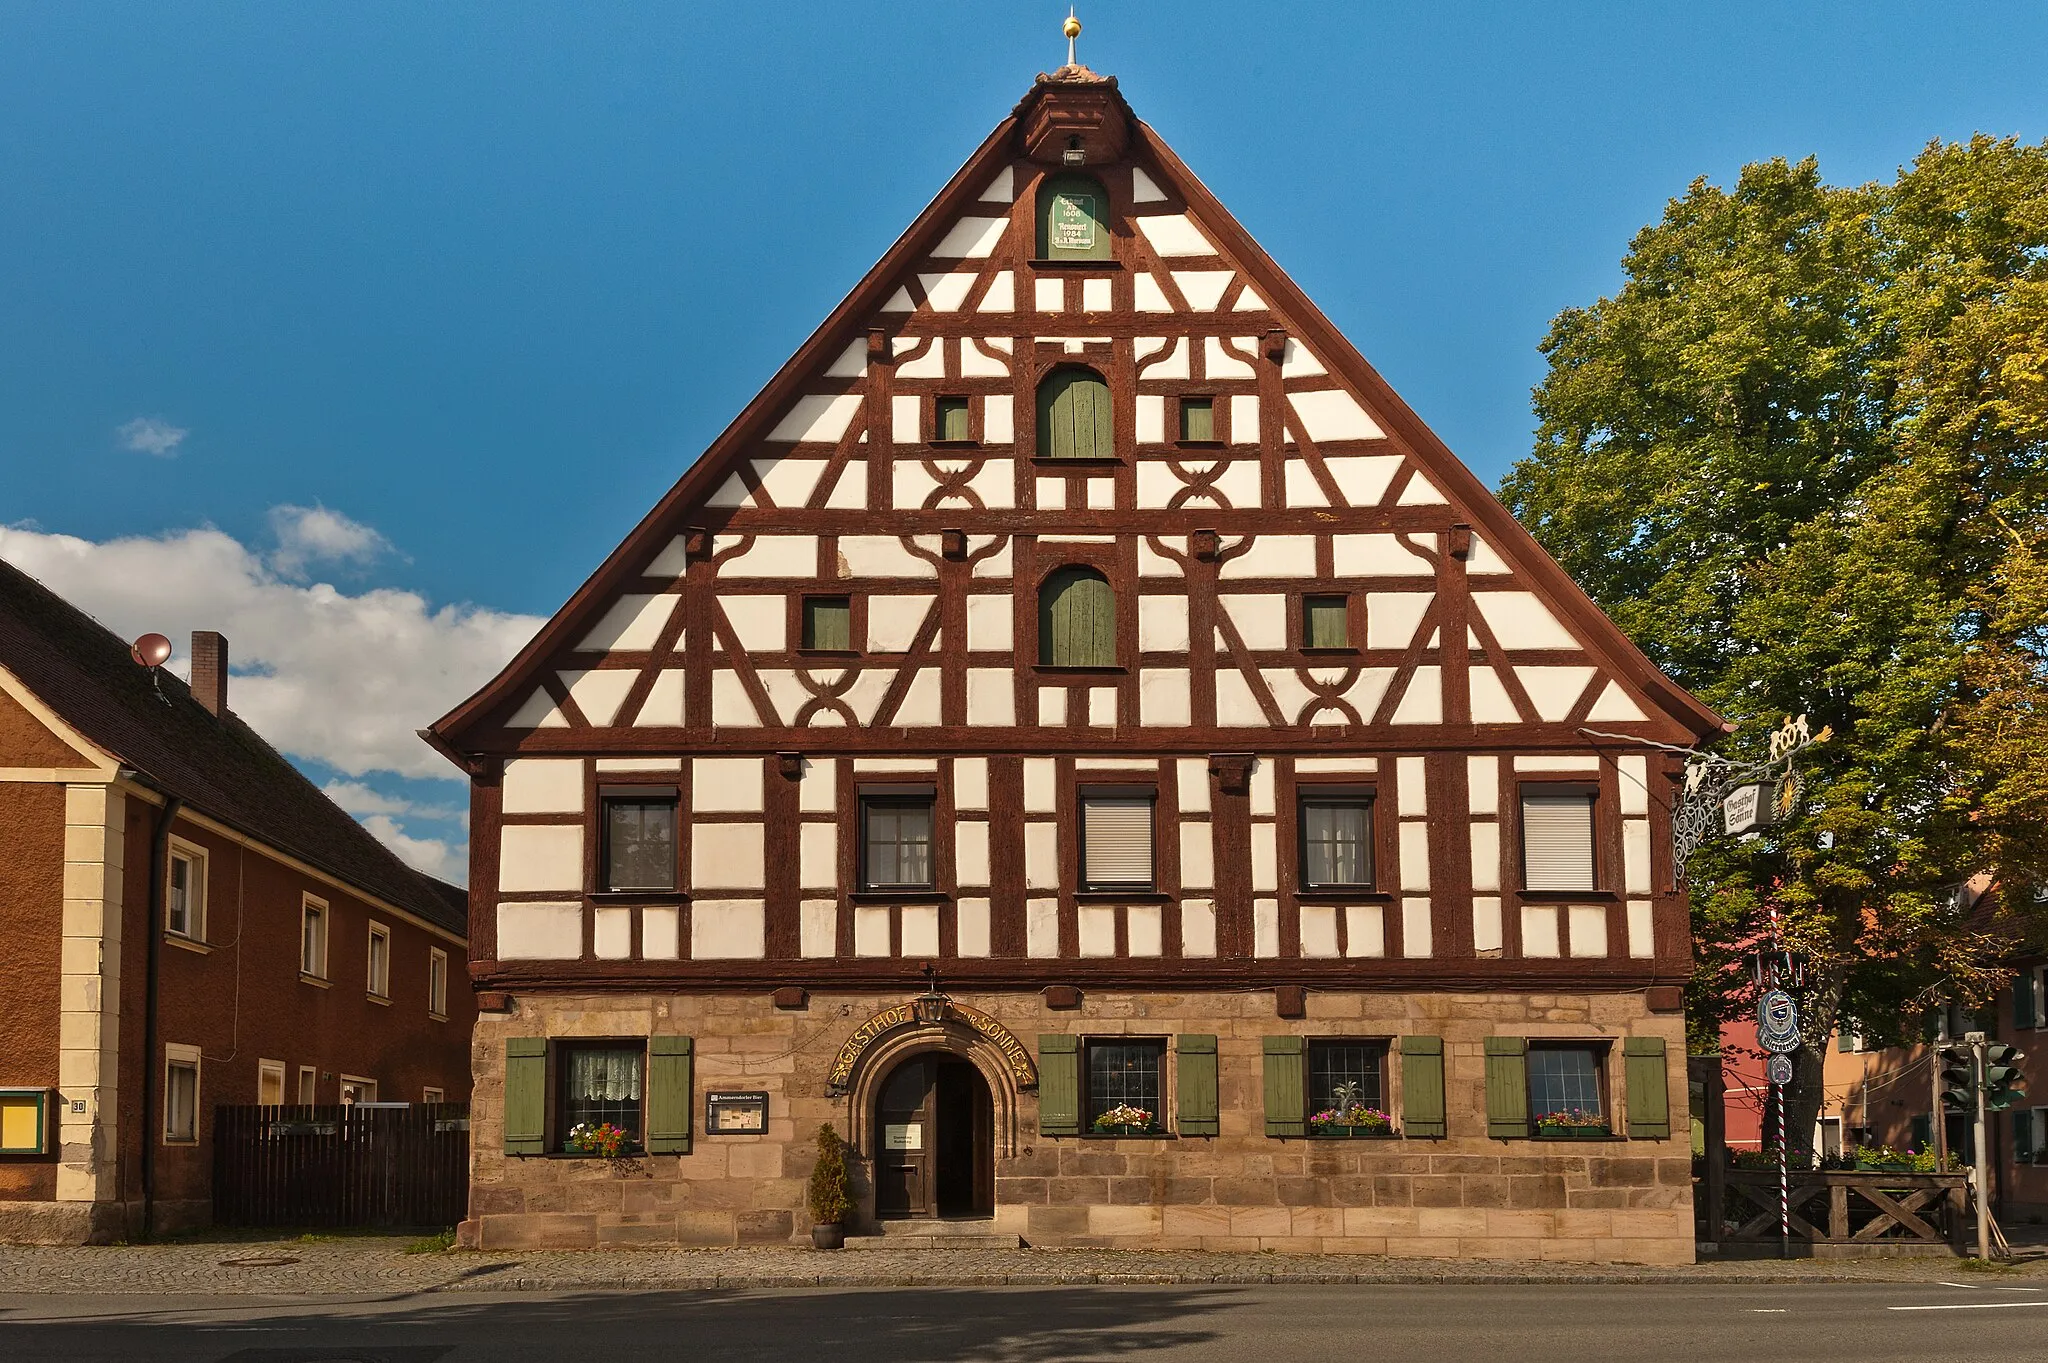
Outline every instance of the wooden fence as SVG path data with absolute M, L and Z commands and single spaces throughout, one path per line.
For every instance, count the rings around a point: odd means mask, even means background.
M 1947 1245 L 1960 1250 L 1968 1203 L 1966 1173 L 1910 1173 L 1839 1170 L 1789 1173 L 1790 1238 L 1795 1244 L 1856 1246 Z M 1779 1178 L 1775 1170 L 1728 1169 L 1721 1173 L 1726 1192 L 1722 1245 L 1776 1244 L 1780 1238 Z
M 214 1224 L 226 1227 L 385 1228 L 436 1228 L 452 1226 L 465 1214 L 468 1182 L 468 1108 L 464 1104 L 392 1106 L 222 1106 L 215 1108 L 213 1204 Z

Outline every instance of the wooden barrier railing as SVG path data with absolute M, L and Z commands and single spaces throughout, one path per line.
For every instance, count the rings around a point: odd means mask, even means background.
M 464 1215 L 467 1200 L 468 1106 L 441 1104 L 403 1107 L 343 1106 L 299 1107 L 220 1106 L 214 1110 L 214 1224 L 239 1227 L 451 1227 Z
M 1903 1243 L 1946 1244 L 1960 1253 L 1968 1206 L 1966 1173 L 1905 1173 L 1857 1170 L 1793 1171 L 1789 1178 L 1790 1238 L 1807 1244 L 1868 1245 Z M 1720 1242 L 1728 1245 L 1776 1243 L 1780 1238 L 1779 1175 L 1770 1169 L 1723 1169 L 1719 1180 L 1725 1190 Z

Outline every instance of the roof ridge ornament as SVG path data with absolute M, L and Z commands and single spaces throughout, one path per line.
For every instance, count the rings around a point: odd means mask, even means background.
M 1062 31 L 1067 40 L 1068 48 L 1065 70 L 1079 66 L 1076 55 L 1076 40 L 1084 28 L 1074 13 L 1074 9 L 1070 4 L 1070 12 L 1062 26 Z

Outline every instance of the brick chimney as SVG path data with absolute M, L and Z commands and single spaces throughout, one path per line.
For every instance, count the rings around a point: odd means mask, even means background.
M 228 640 L 219 632 L 195 630 L 191 636 L 192 663 L 190 688 L 194 697 L 214 716 L 221 717 L 227 712 L 228 660 Z

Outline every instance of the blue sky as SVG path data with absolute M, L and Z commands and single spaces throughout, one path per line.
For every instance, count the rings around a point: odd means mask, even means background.
M 459 851 L 458 792 L 397 748 L 445 696 L 563 599 L 856 281 L 1041 71 L 1061 61 L 1060 4 L 211 4 L 0 7 L 0 527 L 0 547 L 124 631 L 235 622 L 266 716 L 316 772 L 373 786 L 394 823 Z M 1266 6 L 1086 3 L 1081 58 L 1106 73 L 1430 423 L 1491 483 L 1528 447 L 1539 341 L 1555 312 L 1613 289 L 1626 240 L 1697 175 L 1726 183 L 1746 160 L 1815 154 L 1835 182 L 1888 176 L 1932 137 L 2048 136 L 2048 7 L 2017 4 Z M 392 748 L 334 742 L 294 707 L 336 705 L 347 661 L 247 636 L 277 630 L 325 585 L 418 643 L 400 658 L 424 680 L 389 694 Z M 131 536 L 150 540 L 118 562 L 98 551 Z

